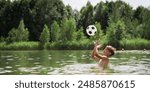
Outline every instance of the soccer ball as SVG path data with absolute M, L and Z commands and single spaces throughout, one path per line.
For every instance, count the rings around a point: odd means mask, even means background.
M 96 34 L 97 30 L 97 28 L 93 25 L 89 25 L 86 29 L 87 34 L 90 36 L 94 36 Z

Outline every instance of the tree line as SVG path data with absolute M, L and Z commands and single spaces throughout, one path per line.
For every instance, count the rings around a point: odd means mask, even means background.
M 100 2 L 95 6 L 93 6 L 89 1 L 80 11 L 76 10 L 73 10 L 71 6 L 67 5 L 66 7 L 61 0 L 13 0 L 15 1 L 7 0 L 0 0 L 0 36 L 0 40 L 1 42 L 5 41 L 9 43 L 15 42 L 26 41 L 39 41 L 41 46 L 45 46 L 42 44 L 45 44 L 49 42 L 51 43 L 58 42 L 77 41 L 90 39 L 97 39 L 102 40 L 104 44 L 108 44 L 112 45 L 116 47 L 120 47 L 121 43 L 131 39 L 144 39 L 149 41 L 150 39 L 150 35 L 149 37 L 150 31 L 149 32 L 150 26 L 150 9 L 139 6 L 138 8 L 134 9 L 128 4 L 120 0 L 115 2 L 112 1 Z M 96 25 L 98 31 L 95 37 L 89 37 L 86 33 L 86 27 L 92 24 Z

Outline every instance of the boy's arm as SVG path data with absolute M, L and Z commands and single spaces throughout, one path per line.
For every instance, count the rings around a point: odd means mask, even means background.
M 98 53 L 98 48 L 102 47 L 100 46 L 102 45 L 95 45 L 95 46 L 92 53 L 92 58 L 93 58 L 98 61 L 104 57 L 100 55 Z
M 92 55 L 91 55 L 93 59 L 95 59 L 97 61 L 101 60 L 100 59 L 96 57 L 96 48 L 94 48 L 92 52 Z

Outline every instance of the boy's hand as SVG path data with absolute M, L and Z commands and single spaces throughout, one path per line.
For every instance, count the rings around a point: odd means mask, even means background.
M 96 46 L 97 50 L 98 49 L 102 47 L 102 45 L 98 44 Z
M 94 42 L 96 50 L 97 49 L 98 49 L 102 47 L 102 45 L 98 43 L 98 41 L 97 41 L 95 42 Z

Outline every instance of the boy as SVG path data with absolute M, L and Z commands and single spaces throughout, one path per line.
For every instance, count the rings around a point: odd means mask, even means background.
M 103 54 L 102 55 L 98 54 L 98 49 L 102 47 L 100 46 L 102 45 L 96 44 L 93 50 L 92 54 L 92 58 L 93 58 L 97 61 L 99 62 L 99 66 L 103 68 L 107 67 L 109 63 L 109 57 L 113 55 L 114 55 L 115 49 L 115 48 L 109 45 L 105 47 L 104 51 L 103 49 Z

